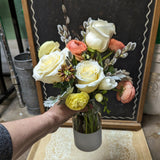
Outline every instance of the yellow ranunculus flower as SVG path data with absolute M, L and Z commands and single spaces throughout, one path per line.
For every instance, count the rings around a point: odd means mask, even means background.
M 103 72 L 103 68 L 99 65 L 97 61 L 91 60 L 87 61 L 83 61 L 79 63 L 78 64 L 76 67 L 76 76 L 78 80 L 78 84 L 76 84 L 76 87 L 81 91 L 85 92 L 90 93 L 97 89 L 98 86 L 102 80 L 103 80 L 105 76 Z
M 60 51 L 59 46 L 61 45 L 57 42 L 51 41 L 47 41 L 41 45 L 39 49 L 38 54 L 39 60 L 42 56 L 47 55 L 52 51 L 53 52 L 57 50 Z
M 84 109 L 88 102 L 90 97 L 89 96 L 86 92 L 82 92 L 80 93 L 73 93 L 68 96 L 65 102 L 66 106 L 72 110 L 76 110 L 76 111 Z

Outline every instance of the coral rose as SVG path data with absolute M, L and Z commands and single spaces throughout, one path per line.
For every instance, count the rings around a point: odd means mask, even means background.
M 86 44 L 81 41 L 77 40 L 73 40 L 69 41 L 69 42 L 66 46 L 71 52 L 74 56 L 75 54 L 76 59 L 79 61 L 83 60 L 83 57 L 81 56 L 84 51 L 86 51 L 87 47 Z
M 119 83 L 117 87 L 117 89 L 121 90 L 121 92 L 117 92 L 117 100 L 120 101 L 125 104 L 126 103 L 128 103 L 134 98 L 135 94 L 135 89 L 131 82 L 129 81 L 123 81 L 119 82 Z
M 109 47 L 111 50 L 116 51 L 119 49 L 123 49 L 125 46 L 122 42 L 112 38 L 110 41 L 109 46 Z

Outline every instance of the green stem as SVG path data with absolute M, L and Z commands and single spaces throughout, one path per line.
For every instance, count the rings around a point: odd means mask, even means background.
M 104 60 L 110 56 L 113 52 L 108 53 L 106 56 L 105 56 L 101 59 Z
M 89 117 L 90 123 L 90 129 L 91 129 L 90 133 L 93 133 L 93 117 L 94 115 L 92 113 L 89 115 L 90 119 Z
M 87 126 L 88 128 L 87 121 L 87 114 L 85 114 L 85 132 L 87 135 L 88 131 Z
M 118 89 L 115 88 L 111 90 L 114 90 L 112 91 L 120 92 L 122 90 Z

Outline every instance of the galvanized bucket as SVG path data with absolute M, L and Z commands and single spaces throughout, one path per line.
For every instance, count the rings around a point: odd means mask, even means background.
M 14 57 L 14 60 L 16 72 L 20 83 L 22 97 L 23 101 L 27 107 L 28 111 L 32 114 L 40 114 L 40 110 L 39 106 L 37 93 L 36 90 L 35 82 L 33 78 L 32 79 L 33 68 L 32 64 L 32 60 L 30 56 L 30 53 L 22 53 Z

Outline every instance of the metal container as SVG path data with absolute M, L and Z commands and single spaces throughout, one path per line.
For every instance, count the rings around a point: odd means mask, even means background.
M 154 55 L 151 69 L 150 77 L 146 99 L 144 107 L 144 113 L 147 114 L 156 115 L 160 115 L 160 44 L 156 44 L 155 47 Z
M 88 152 L 93 151 L 99 148 L 102 142 L 102 135 L 101 118 L 101 114 L 97 111 L 93 109 L 87 112 L 83 113 L 80 113 L 82 112 L 75 114 L 72 118 L 72 123 L 73 127 L 74 139 L 75 144 L 80 150 Z
M 22 97 L 23 101 L 27 107 L 29 113 L 34 114 L 40 114 L 40 110 L 39 106 L 37 93 L 36 90 L 35 82 L 33 78 L 32 77 L 33 71 L 32 60 L 30 56 L 30 53 L 23 53 L 14 57 L 14 60 L 16 72 L 20 83 Z
M 88 152 L 93 151 L 97 149 L 101 146 L 102 142 L 102 130 L 101 128 L 95 132 L 87 134 L 82 133 L 78 132 L 75 130 L 73 130 L 74 136 L 74 140 L 76 147 L 83 151 L 84 151 Z

